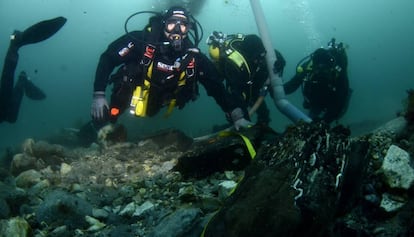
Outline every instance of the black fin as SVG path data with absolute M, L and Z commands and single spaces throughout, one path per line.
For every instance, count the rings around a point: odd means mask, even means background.
M 47 39 L 53 35 L 66 23 L 67 19 L 63 17 L 57 17 L 52 19 L 39 22 L 31 26 L 24 31 L 20 34 L 15 37 L 21 37 L 18 41 L 20 46 L 24 46 L 23 45 L 36 43 Z
M 19 76 L 19 78 L 17 85 L 21 85 L 24 87 L 25 95 L 29 98 L 33 100 L 42 100 L 46 98 L 46 94 L 39 88 L 35 85 L 28 79 L 27 74 L 23 71 L 22 71 Z
M 25 95 L 29 98 L 33 100 L 42 100 L 46 98 L 46 94 L 39 88 L 33 84 L 30 80 L 28 80 L 25 86 Z

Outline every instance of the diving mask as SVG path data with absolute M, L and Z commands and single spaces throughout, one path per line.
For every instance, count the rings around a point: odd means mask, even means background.
M 170 42 L 170 43 L 174 49 L 174 50 L 178 51 L 182 50 L 182 40 L 186 37 L 189 30 L 189 22 L 188 22 L 186 17 L 177 16 L 173 16 L 169 18 L 165 21 L 165 33 Z
M 181 34 L 185 34 L 188 32 L 189 24 L 187 20 L 187 19 L 180 17 L 175 17 L 173 16 L 166 20 L 165 24 L 165 28 L 166 32 L 170 33 Z

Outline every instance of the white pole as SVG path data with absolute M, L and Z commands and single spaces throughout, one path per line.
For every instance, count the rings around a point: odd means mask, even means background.
M 263 11 L 260 4 L 260 0 L 250 0 L 251 5 L 255 18 L 256 22 L 262 41 L 267 52 L 266 55 L 267 68 L 269 74 L 271 87 L 273 91 L 273 100 L 277 108 L 285 115 L 294 122 L 302 120 L 306 122 L 311 122 L 312 120 L 298 109 L 291 104 L 286 98 L 283 86 L 283 81 L 279 74 L 272 73 L 273 64 L 277 58 L 272 45 L 271 40 L 265 19 Z

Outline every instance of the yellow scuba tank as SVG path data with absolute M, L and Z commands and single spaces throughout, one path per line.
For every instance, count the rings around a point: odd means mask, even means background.
M 137 86 L 134 91 L 131 99 L 130 106 L 130 113 L 140 117 L 145 117 L 146 115 L 147 106 L 149 94 L 150 83 L 147 79 L 146 81 L 145 79 L 143 87 L 142 85 Z

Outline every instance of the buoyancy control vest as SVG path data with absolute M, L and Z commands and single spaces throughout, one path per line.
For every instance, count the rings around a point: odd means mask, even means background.
M 195 48 L 189 48 L 185 54 L 175 59 L 169 59 L 166 57 L 160 57 L 164 50 L 160 48 L 164 46 L 157 47 L 148 43 L 144 45 L 145 49 L 141 59 L 138 65 L 143 68 L 142 73 L 142 80 L 136 86 L 131 98 L 130 107 L 130 113 L 142 117 L 155 115 L 161 108 L 168 105 L 167 116 L 171 113 L 174 107 L 183 108 L 188 101 L 197 99 L 198 93 L 198 86 L 196 80 L 196 59 L 195 55 L 200 51 Z M 149 38 L 154 40 L 158 32 L 146 29 L 151 32 Z M 153 42 L 147 39 L 146 42 Z
M 330 63 L 324 65 L 323 67 L 316 65 L 312 59 L 312 54 L 304 59 L 308 59 L 303 63 L 297 66 L 297 73 L 304 73 L 304 76 L 302 86 L 303 95 L 308 96 L 314 93 L 320 93 L 322 88 L 326 88 L 321 91 L 329 92 L 327 91 L 335 92 L 339 83 L 338 82 L 341 78 L 341 73 L 343 73 L 343 70 L 346 70 L 336 58 L 337 52 L 333 51 L 337 49 L 327 49 L 330 59 Z
M 250 103 L 253 101 L 249 101 L 253 98 L 253 93 L 257 88 L 266 87 L 265 80 L 262 81 L 257 78 L 258 73 L 263 73 L 263 69 L 265 68 L 265 59 L 264 57 L 266 52 L 262 43 L 259 37 L 255 35 L 247 35 L 238 33 L 238 34 L 228 35 L 220 50 L 221 57 L 225 57 L 227 64 L 230 63 L 230 69 L 224 64 L 222 69 L 225 75 L 234 77 L 231 72 L 227 75 L 228 70 L 234 70 L 235 67 L 241 74 L 246 75 L 236 79 L 242 80 L 244 81 L 239 82 L 244 84 L 242 93 L 243 99 Z M 231 83 L 227 83 L 227 88 L 231 94 L 232 89 Z M 264 77 L 265 79 L 267 74 L 266 72 Z M 263 78 L 260 75 L 259 78 Z
M 221 56 L 226 57 L 232 64 L 238 68 L 238 70 L 242 72 L 245 71 L 248 75 L 249 81 L 252 73 L 249 65 L 246 59 L 240 52 L 241 45 L 245 39 L 245 35 L 241 34 L 235 34 L 233 35 L 229 35 L 226 39 L 221 48 Z

